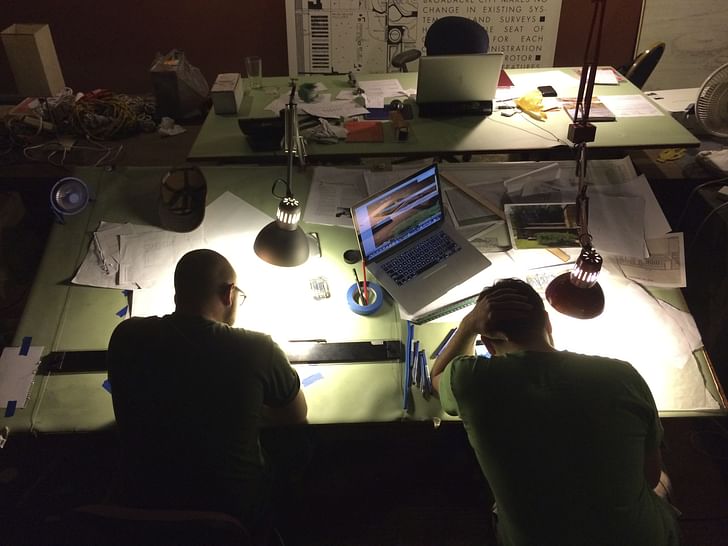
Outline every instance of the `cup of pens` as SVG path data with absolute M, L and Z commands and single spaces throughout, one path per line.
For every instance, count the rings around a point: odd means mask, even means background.
M 366 281 L 366 276 L 361 282 L 355 269 L 353 269 L 355 280 L 356 282 L 350 286 L 347 292 L 347 301 L 350 308 L 353 312 L 362 315 L 370 315 L 376 312 L 382 307 L 384 300 L 382 289 L 378 284 Z

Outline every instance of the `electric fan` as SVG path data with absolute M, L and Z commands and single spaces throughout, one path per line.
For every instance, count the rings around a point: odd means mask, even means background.
M 700 88 L 695 105 L 695 116 L 701 128 L 710 135 L 721 137 L 728 137 L 728 64 L 724 64 L 709 75 Z

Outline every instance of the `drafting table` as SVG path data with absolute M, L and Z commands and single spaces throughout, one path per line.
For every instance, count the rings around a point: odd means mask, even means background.
M 91 234 L 101 220 L 155 225 L 159 180 L 165 169 L 151 168 L 123 168 L 111 173 L 101 168 L 81 168 L 73 173 L 87 182 L 96 200 L 80 214 L 68 218 L 65 224 L 54 225 L 16 336 L 16 345 L 26 336 L 32 336 L 32 346 L 45 346 L 45 352 L 105 350 L 111 333 L 122 318 L 116 313 L 128 303 L 121 290 L 72 285 L 68 283 L 87 252 Z M 356 245 L 353 230 L 342 227 L 304 224 L 306 230 L 318 232 L 324 253 L 300 268 L 286 269 L 277 280 L 288 282 L 287 289 L 301 290 L 302 302 L 289 319 L 280 314 L 273 317 L 278 325 L 265 328 L 280 344 L 292 339 L 326 338 L 330 341 L 404 340 L 405 328 L 397 306 L 388 300 L 378 314 L 366 318 L 349 311 L 343 294 L 353 281 L 351 267 L 342 260 L 343 251 Z M 309 420 L 312 424 L 445 419 L 437 400 L 424 400 L 414 388 L 412 409 L 408 414 L 402 411 L 403 366 L 400 361 L 318 365 L 297 365 L 309 406 Z M 102 386 L 106 373 L 53 373 L 36 375 L 27 406 L 10 417 L 0 417 L 0 426 L 7 425 L 13 431 L 32 431 L 36 433 L 90 431 L 112 427 L 114 420 L 110 394 Z M 700 415 L 724 412 L 725 402 L 708 361 L 699 353 L 695 359 L 689 352 L 674 370 L 665 370 L 666 363 L 656 358 L 647 381 L 655 391 L 664 390 L 666 382 L 693 384 L 700 402 L 670 401 L 670 390 L 656 394 L 662 415 Z M 282 167 L 203 167 L 208 184 L 208 205 L 228 190 L 271 217 L 277 203 L 270 193 L 272 181 L 283 174 Z M 415 335 L 428 355 L 459 318 L 453 315 L 445 320 L 416 327 Z M 309 277 L 325 275 L 331 290 L 331 299 L 315 301 L 307 291 Z M 310 181 L 310 173 L 295 173 L 294 190 L 304 203 Z M 251 300 L 258 288 L 246 278 L 245 266 L 235 265 L 235 256 L 229 256 L 238 270 L 239 279 Z M 685 308 L 679 289 L 657 291 L 661 297 Z M 610 338 L 611 332 L 589 331 L 589 321 L 582 321 L 580 338 L 596 335 Z M 281 289 L 278 301 L 266 302 L 270 308 L 284 309 L 290 293 Z M 567 339 L 569 330 L 562 328 L 555 338 Z M 614 312 L 634 315 L 636 310 L 617 308 Z M 641 351 L 652 352 L 652 347 L 640 347 Z M 611 292 L 605 285 L 609 305 Z
M 568 150 L 567 129 L 571 120 L 563 110 L 549 112 L 547 121 L 538 122 L 523 114 L 507 117 L 497 110 L 486 118 L 476 117 L 420 118 L 416 115 L 409 122 L 409 138 L 405 141 L 398 141 L 389 122 L 385 122 L 383 142 L 322 144 L 314 142 L 306 143 L 309 161 L 357 162 L 364 157 L 429 157 L 447 154 L 480 153 L 536 153 Z M 249 118 L 273 117 L 277 114 L 264 108 L 277 97 L 285 97 L 288 91 L 288 77 L 264 78 L 263 90 L 247 90 L 237 115 L 218 115 L 210 111 L 188 155 L 189 161 L 261 163 L 284 162 L 283 152 L 253 152 L 238 125 L 238 117 Z M 588 146 L 595 153 L 623 155 L 623 150 L 653 148 L 692 147 L 699 145 L 699 141 L 669 114 L 658 109 L 659 115 L 647 117 L 625 117 L 613 122 L 597 122 L 596 140 Z M 576 88 L 571 87 L 577 75 L 571 68 L 557 69 L 511 69 L 507 71 L 514 81 L 523 81 L 518 90 L 552 83 L 561 96 L 576 96 Z M 346 75 L 318 75 L 297 77 L 298 84 L 321 82 L 333 98 L 342 90 L 350 89 Z M 416 89 L 417 73 L 357 74 L 360 81 L 397 78 L 405 90 Z M 595 95 L 630 95 L 642 97 L 641 91 L 625 79 L 617 85 L 597 85 Z M 386 97 L 386 105 L 393 98 L 407 97 Z

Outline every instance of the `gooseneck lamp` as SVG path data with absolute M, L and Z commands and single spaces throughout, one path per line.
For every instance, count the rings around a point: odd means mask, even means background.
M 596 127 L 589 122 L 589 115 L 598 64 L 606 0 L 593 0 L 594 9 L 582 68 L 573 121 L 568 130 L 568 139 L 573 142 L 576 155 L 576 172 L 578 183 L 576 203 L 579 222 L 579 239 L 582 249 L 573 269 L 555 278 L 548 286 L 545 293 L 547 301 L 558 311 L 566 315 L 581 319 L 593 318 L 601 314 L 604 308 L 604 294 L 597 280 L 602 264 L 602 258 L 591 244 L 592 238 L 588 230 L 588 204 L 586 174 L 587 162 L 586 154 L 587 142 L 594 142 Z
M 297 118 L 297 109 L 294 99 L 296 87 L 292 82 L 289 101 L 285 109 L 285 124 L 284 147 L 287 157 L 287 179 L 285 180 L 286 192 L 279 202 L 275 220 L 264 227 L 258 234 L 254 243 L 254 252 L 263 260 L 271 264 L 284 267 L 291 267 L 303 264 L 309 258 L 309 242 L 308 237 L 298 224 L 301 216 L 301 209 L 299 201 L 294 197 L 291 187 L 292 183 L 294 155 L 298 155 L 300 162 L 304 161 L 304 152 L 301 138 L 298 133 Z M 283 180 L 277 179 L 276 184 Z

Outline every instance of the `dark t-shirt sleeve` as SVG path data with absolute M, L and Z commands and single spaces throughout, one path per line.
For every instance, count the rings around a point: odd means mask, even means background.
M 279 407 L 284 406 L 292 401 L 296 396 L 300 389 L 300 380 L 297 373 L 290 364 L 285 354 L 279 346 L 268 337 L 270 356 L 268 366 L 264 373 L 264 403 L 269 406 L 274 407 Z
M 649 411 L 649 420 L 647 432 L 645 439 L 645 449 L 652 450 L 659 448 L 662 442 L 664 432 L 653 396 L 649 387 L 639 372 L 632 366 L 628 364 L 632 374 L 632 383 L 642 401 Z
M 455 392 L 456 388 L 453 385 L 460 376 L 468 370 L 472 369 L 475 359 L 473 356 L 458 356 L 452 360 L 443 372 L 440 383 L 440 390 L 439 395 L 442 408 L 447 414 L 455 416 L 459 415 L 459 410 Z

